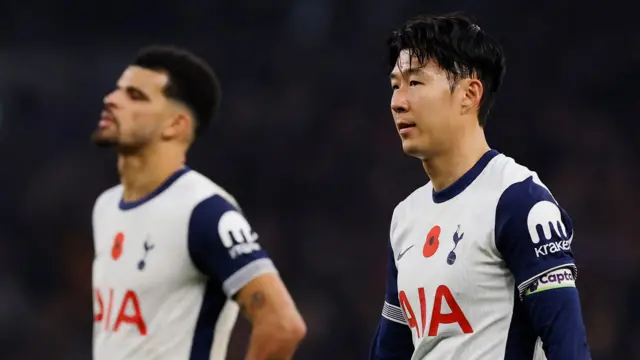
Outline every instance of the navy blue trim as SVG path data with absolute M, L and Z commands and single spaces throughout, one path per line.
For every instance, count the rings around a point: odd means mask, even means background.
M 169 177 L 157 188 L 153 191 L 147 195 L 135 201 L 127 202 L 123 199 L 120 200 L 119 207 L 122 210 L 130 210 L 142 205 L 147 202 L 151 200 L 155 197 L 159 195 L 168 188 L 179 178 L 184 174 L 191 170 L 190 168 L 185 166 L 179 170 L 174 173 Z
M 522 301 L 519 300 L 520 293 L 514 288 L 513 310 L 506 343 L 504 360 L 511 360 L 534 359 L 535 347 L 538 336 L 535 332 L 531 324 L 527 310 Z
M 498 151 L 492 149 L 486 152 L 478 161 L 475 165 L 460 178 L 450 186 L 442 190 L 438 191 L 433 190 L 432 198 L 435 203 L 443 203 L 455 197 L 467 188 L 480 174 L 492 159 L 499 154 Z
M 370 349 L 369 360 L 406 360 L 410 358 L 414 350 L 411 331 L 409 326 L 391 321 L 384 317 L 381 317 Z M 386 289 L 385 302 L 400 307 L 397 285 L 397 279 L 398 273 L 395 264 L 393 251 L 390 240 L 387 243 L 388 249 Z
M 591 360 L 590 350 L 587 341 L 586 331 L 582 317 L 582 311 L 578 291 L 575 287 L 552 289 L 524 296 L 524 306 L 527 310 L 532 326 L 542 341 L 543 349 L 548 360 L 559 360 L 570 359 Z
M 211 278 L 206 284 L 205 290 L 201 307 L 196 324 L 195 330 L 193 336 L 189 360 L 209 360 L 214 339 L 215 327 L 218 319 L 226 301 L 226 297 L 222 292 L 220 283 Z
M 390 238 L 387 242 L 387 250 L 388 254 L 387 259 L 387 269 L 386 288 L 385 301 L 390 304 L 399 307 L 401 306 L 399 302 L 397 283 L 398 272 L 395 263 L 393 250 L 391 246 L 391 242 Z
M 266 251 L 258 246 L 257 241 L 248 242 L 250 237 L 257 235 L 248 222 L 237 210 L 235 206 L 219 195 L 213 195 L 195 206 L 192 211 L 188 226 L 188 251 L 193 263 L 200 272 L 223 283 L 238 271 L 253 261 L 268 257 Z M 231 222 L 222 222 L 223 215 L 237 212 L 237 217 Z M 223 241 L 218 230 L 221 225 L 228 238 Z M 232 241 L 228 245 L 226 241 Z M 252 247 L 243 247 L 248 245 Z
M 394 322 L 382 317 L 376 330 L 371 346 L 369 354 L 369 360 L 409 360 L 414 352 L 414 348 L 411 331 L 408 326 Z

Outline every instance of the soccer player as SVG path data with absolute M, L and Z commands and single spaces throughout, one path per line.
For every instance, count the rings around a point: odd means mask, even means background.
M 114 90 L 104 98 L 104 110 L 92 140 L 95 145 L 116 149 L 121 184 L 105 191 L 96 201 L 93 212 L 93 227 L 95 258 L 93 266 L 94 318 L 93 358 L 97 360 L 145 359 L 225 359 L 229 337 L 240 309 L 253 326 L 246 360 L 291 359 L 298 344 L 305 335 L 305 325 L 274 265 L 258 242 L 258 235 L 251 227 L 233 197 L 207 178 L 185 166 L 186 152 L 195 138 L 204 131 L 217 109 L 221 95 L 217 79 L 207 64 L 186 50 L 170 47 L 151 47 L 142 50 L 120 77 Z
M 505 71 L 505 59 L 501 46 L 482 29 L 458 13 L 442 16 L 422 16 L 409 21 L 391 35 L 388 44 L 390 84 L 392 88 L 391 111 L 405 153 L 420 159 L 430 181 L 397 205 L 391 218 L 386 295 L 381 318 L 374 338 L 370 360 L 478 360 L 515 359 L 584 360 L 590 358 L 575 281 L 577 272 L 570 246 L 574 236 L 571 220 L 535 173 L 488 146 L 483 129 Z

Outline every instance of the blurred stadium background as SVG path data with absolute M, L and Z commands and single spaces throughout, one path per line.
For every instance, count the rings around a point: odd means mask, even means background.
M 92 325 L 90 278 L 92 254 L 89 213 L 99 192 L 117 182 L 114 154 L 90 148 L 88 137 L 98 118 L 102 100 L 139 46 L 151 43 L 171 43 L 187 47 L 209 59 L 220 75 L 224 89 L 223 111 L 207 137 L 193 149 L 189 163 L 236 195 L 280 269 L 309 325 L 309 333 L 296 358 L 304 360 L 364 360 L 383 302 L 385 254 L 389 220 L 395 204 L 427 180 L 418 162 L 403 156 L 388 108 L 390 93 L 383 62 L 385 37 L 392 28 L 419 12 L 466 11 L 505 45 L 508 62 L 506 81 L 487 125 L 491 145 L 537 171 L 572 216 L 577 230 L 574 247 L 580 269 L 579 286 L 594 359 L 640 359 L 640 239 L 638 235 L 639 134 L 640 32 L 637 17 L 622 0 L 552 1 L 337 0 L 137 1 L 112 0 L 107 2 L 22 0 L 0 2 L 0 158 L 3 165 L 0 240 L 0 360 L 89 359 Z M 235 332 L 230 359 L 241 359 L 249 327 L 243 324 Z

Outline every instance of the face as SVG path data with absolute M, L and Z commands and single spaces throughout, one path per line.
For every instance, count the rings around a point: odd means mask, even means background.
M 117 82 L 116 88 L 104 98 L 104 108 L 97 128 L 94 132 L 92 138 L 93 143 L 99 146 L 116 146 L 120 152 L 135 152 L 156 141 L 160 140 L 171 116 L 171 104 L 168 98 L 164 95 L 163 90 L 168 81 L 168 77 L 166 74 L 135 66 L 131 66 L 126 69 Z
M 390 75 L 391 84 L 393 91 L 391 102 L 391 111 L 399 134 L 402 141 L 402 146 L 405 153 L 423 160 L 433 156 L 449 147 L 461 133 L 464 121 L 460 121 L 460 116 L 467 112 L 466 106 L 473 104 L 469 102 L 468 85 L 476 80 L 471 79 L 459 81 L 453 89 L 446 72 L 439 67 L 434 61 L 420 64 L 416 57 L 411 57 L 409 50 L 404 50 L 400 53 L 396 66 Z

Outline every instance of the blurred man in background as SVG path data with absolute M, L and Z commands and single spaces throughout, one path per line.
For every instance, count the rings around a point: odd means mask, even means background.
M 391 110 L 405 153 L 421 160 L 430 182 L 415 191 L 395 208 L 391 222 L 388 256 L 387 290 L 381 319 L 375 335 L 370 359 L 452 360 L 543 359 L 556 360 L 584 360 L 590 358 L 575 281 L 577 272 L 571 248 L 573 229 L 570 219 L 535 173 L 489 147 L 483 129 L 505 72 L 505 59 L 501 45 L 463 15 L 452 14 L 443 16 L 421 16 L 406 23 L 392 34 L 388 43 L 390 80 L 392 89 Z
M 246 360 L 290 359 L 306 331 L 304 323 L 274 265 L 258 242 L 258 235 L 249 224 L 233 197 L 213 182 L 185 165 L 187 151 L 196 137 L 202 133 L 214 116 L 220 102 L 221 92 L 215 75 L 206 63 L 187 51 L 170 47 L 152 47 L 143 50 L 121 76 L 115 89 L 105 97 L 102 115 L 93 137 L 94 144 L 115 149 L 118 155 L 118 168 L 121 184 L 105 191 L 96 201 L 93 213 L 95 257 L 93 266 L 94 316 L 93 354 L 95 359 L 203 359 L 222 360 L 226 358 L 227 344 L 238 313 L 238 305 L 253 327 Z

